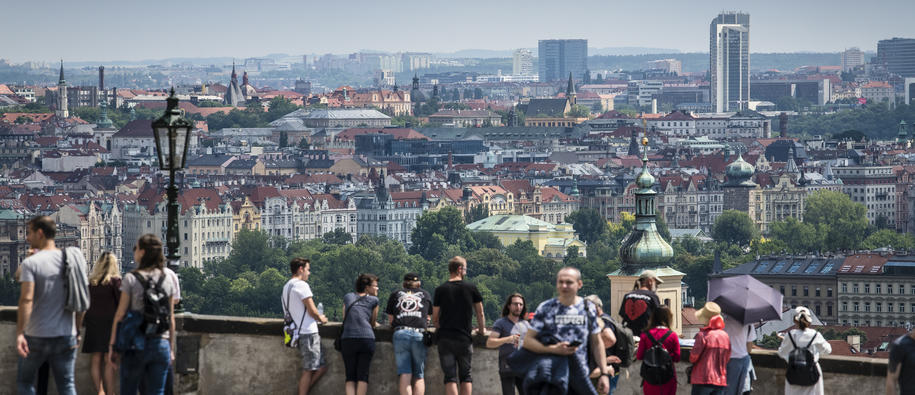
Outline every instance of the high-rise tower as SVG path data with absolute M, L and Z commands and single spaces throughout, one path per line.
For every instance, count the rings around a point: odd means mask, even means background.
M 59 71 L 58 93 L 58 97 L 57 108 L 55 112 L 56 118 L 64 119 L 69 117 L 68 107 L 67 90 L 67 86 L 66 81 L 64 75 L 63 62 L 61 59 L 60 73 Z
M 587 64 L 588 49 L 587 48 L 587 40 L 583 39 L 569 39 L 565 40 L 540 40 L 538 47 L 538 69 L 539 81 L 546 82 L 561 80 L 570 72 L 574 75 L 581 78 L 588 69 Z
M 750 65 L 749 48 L 749 40 L 750 18 L 749 14 L 734 12 L 723 12 L 713 19 L 710 25 L 710 98 L 713 111 L 718 112 L 738 111 L 745 108 L 750 97 L 750 90 L 749 69 Z

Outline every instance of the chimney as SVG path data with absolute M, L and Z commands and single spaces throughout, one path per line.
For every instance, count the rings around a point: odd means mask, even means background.
M 780 137 L 782 138 L 786 138 L 787 136 L 787 128 L 788 118 L 786 113 L 785 112 L 781 112 L 779 116 L 779 123 Z
M 98 88 L 100 92 L 105 90 L 104 89 L 104 66 L 99 66 L 98 71 L 99 69 L 99 86 Z

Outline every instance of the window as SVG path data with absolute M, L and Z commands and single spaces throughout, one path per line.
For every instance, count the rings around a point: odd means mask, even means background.
M 870 312 L 871 310 L 871 303 L 869 302 L 865 302 L 864 305 L 864 311 L 866 312 Z
M 827 316 L 831 316 L 833 315 L 832 308 L 834 306 L 830 305 L 827 305 Z
M 859 293 L 859 290 L 858 283 L 855 283 L 853 284 L 852 293 Z
M 783 295 L 785 295 L 785 286 L 781 285 L 783 286 L 780 286 L 780 293 Z
M 869 283 L 865 283 L 864 286 L 864 292 L 865 294 L 869 294 L 870 292 L 870 285 Z
M 791 296 L 797 296 L 797 287 L 793 285 L 791 287 Z
M 898 284 L 898 289 L 897 293 L 900 294 L 904 294 L 904 285 L 902 284 Z
M 804 286 L 803 289 L 803 296 L 807 297 L 808 295 L 809 297 L 809 288 L 808 286 Z
M 819 304 L 815 305 L 815 314 L 818 316 L 822 315 L 821 314 L 821 306 L 822 305 Z
M 847 287 L 847 283 L 842 283 L 841 288 L 843 293 L 847 293 L 848 291 Z
M 831 288 L 827 288 L 827 297 L 829 297 L 829 298 L 833 297 L 833 289 Z
M 853 311 L 856 312 L 860 311 L 859 306 L 859 302 L 853 302 Z
M 876 312 L 882 312 L 882 303 L 880 302 L 876 302 L 875 306 L 876 310 Z
M 890 313 L 894 312 L 894 303 L 890 302 L 888 302 L 887 305 L 887 312 L 891 312 Z

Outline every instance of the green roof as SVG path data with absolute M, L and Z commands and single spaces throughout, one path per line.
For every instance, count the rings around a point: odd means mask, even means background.
M 530 232 L 532 226 L 540 228 L 539 231 L 556 231 L 556 226 L 552 224 L 529 216 L 521 215 L 493 215 L 467 225 L 467 228 L 472 231 L 497 232 Z
M 680 272 L 668 266 L 657 268 L 644 267 L 640 268 L 633 273 L 623 273 L 621 268 L 615 271 L 608 274 L 608 276 L 618 276 L 622 275 L 631 276 L 640 276 L 643 271 L 649 270 L 653 270 L 659 277 L 674 276 L 685 276 L 685 273 Z

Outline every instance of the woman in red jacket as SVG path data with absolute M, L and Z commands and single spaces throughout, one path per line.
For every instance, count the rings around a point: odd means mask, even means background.
M 693 365 L 690 380 L 692 387 L 691 395 L 723 395 L 727 386 L 727 376 L 726 369 L 730 356 L 730 340 L 728 334 L 723 330 L 725 326 L 719 305 L 713 302 L 707 302 L 704 307 L 695 313 L 697 319 L 706 324 L 695 337 L 695 342 L 688 358 Z
M 655 340 L 660 341 L 667 334 L 667 338 L 661 343 L 668 352 L 673 363 L 679 362 L 680 358 L 680 348 L 678 335 L 670 329 L 670 324 L 672 320 L 672 314 L 670 308 L 665 305 L 663 305 L 655 309 L 651 317 L 649 325 L 649 329 L 641 334 L 636 356 L 637 360 L 643 360 L 645 352 L 651 347 L 653 343 L 647 336 L 652 336 Z M 675 395 L 677 386 L 676 370 L 674 367 L 672 378 L 666 383 L 659 385 L 655 385 L 643 380 L 643 393 L 646 395 Z

